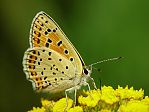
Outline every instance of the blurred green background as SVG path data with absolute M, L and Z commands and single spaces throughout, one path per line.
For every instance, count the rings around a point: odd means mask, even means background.
M 3 112 L 11 111 L 12 112 L 20 112 L 30 110 L 34 106 L 40 105 L 40 101 L 41 95 L 37 94 L 32 90 L 32 86 L 30 82 L 26 80 L 25 74 L 23 72 L 22 63 L 22 59 L 24 52 L 29 46 L 29 35 L 30 25 L 34 16 L 40 11 L 44 11 L 48 14 L 57 22 L 74 45 L 80 53 L 87 65 L 100 60 L 109 58 L 114 57 L 121 56 L 126 57 L 119 61 L 105 63 L 94 66 L 101 69 L 101 73 L 95 72 L 91 75 L 95 80 L 97 85 L 99 85 L 99 79 L 102 78 L 102 85 L 110 85 L 115 88 L 119 85 L 123 86 L 123 87 L 127 85 L 132 86 L 136 89 L 144 88 L 145 92 L 145 95 L 149 95 L 149 5 L 149 0 L 93 0 L 95 1 L 87 0 L 18 0 L 0 0 L 0 29 L 1 33 L 0 40 L 0 46 L 1 50 L 0 61 L 1 75 L 0 82 L 1 86 L 0 95 L 0 111 Z

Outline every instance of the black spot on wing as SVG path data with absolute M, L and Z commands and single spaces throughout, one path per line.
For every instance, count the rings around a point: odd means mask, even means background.
M 52 43 L 52 40 L 48 38 L 48 40 L 46 40 L 50 43 Z
M 45 43 L 47 44 L 44 46 L 49 47 L 49 43 Z
M 64 53 L 67 54 L 68 54 L 68 50 L 64 50 Z
M 57 44 L 59 47 L 62 43 L 62 41 L 59 41 Z

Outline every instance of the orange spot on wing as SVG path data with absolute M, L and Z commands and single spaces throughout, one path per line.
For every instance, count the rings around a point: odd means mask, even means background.
M 29 65 L 29 69 L 34 69 L 36 67 L 33 65 Z
M 36 76 L 38 74 L 34 71 L 32 71 L 31 74 L 31 76 Z
M 56 33 L 50 33 L 49 36 L 52 41 L 52 44 L 57 45 L 55 44 L 59 41 L 59 37 L 54 34 Z
M 34 35 L 33 42 L 34 47 L 38 47 L 38 42 L 37 44 L 38 38 L 35 36 Z
M 33 46 L 36 47 L 40 47 L 45 45 L 46 41 L 46 37 L 43 35 L 42 34 L 39 38 L 38 35 L 39 34 L 34 34 L 33 39 Z
M 34 64 L 36 62 L 33 60 L 28 60 L 28 62 Z
M 33 60 L 36 60 L 37 58 L 37 57 L 33 55 L 32 54 L 30 58 Z
M 56 44 L 60 41 L 60 37 L 57 37 L 59 36 L 54 33 L 50 33 L 52 34 L 49 34 L 50 39 L 52 40 L 52 44 L 50 45 L 50 49 L 54 49 L 52 50 L 56 51 L 64 56 L 68 57 L 67 58 L 71 57 L 69 54 L 67 55 L 64 54 L 64 50 L 67 48 L 62 44 L 63 45 L 59 46 Z
M 58 53 L 63 54 L 63 50 L 58 47 L 54 45 L 51 45 L 50 48 L 51 49 L 58 52 Z

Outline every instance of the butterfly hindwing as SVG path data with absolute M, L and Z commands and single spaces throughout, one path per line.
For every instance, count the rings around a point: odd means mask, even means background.
M 31 47 L 45 47 L 54 50 L 56 52 L 57 52 L 68 60 L 73 64 L 76 69 L 76 74 L 82 74 L 82 64 L 84 67 L 84 63 L 81 57 L 75 48 L 57 24 L 52 18 L 45 13 L 43 12 L 39 12 L 35 17 L 32 23 L 31 29 L 30 32 L 30 43 Z
M 51 92 L 56 92 L 61 91 L 74 86 L 73 80 L 75 76 L 75 69 L 72 63 L 55 51 L 51 49 L 49 49 L 45 47 L 34 47 L 36 48 L 31 48 L 26 51 L 24 57 L 23 62 L 24 70 L 26 74 L 28 79 L 32 81 L 34 89 L 39 90 Z

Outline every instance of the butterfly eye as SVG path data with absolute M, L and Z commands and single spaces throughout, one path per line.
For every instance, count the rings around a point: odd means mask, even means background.
M 84 70 L 85 71 L 83 71 L 85 75 L 88 75 L 89 72 L 88 71 L 85 67 Z

